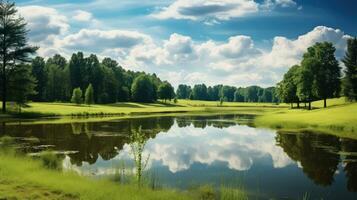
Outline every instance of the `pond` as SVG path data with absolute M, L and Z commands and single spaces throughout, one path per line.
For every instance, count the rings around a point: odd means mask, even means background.
M 143 173 L 154 174 L 159 184 L 164 187 L 170 187 L 182 189 L 188 189 L 198 185 L 209 185 L 218 186 L 225 185 L 242 188 L 254 199 L 294 199 L 301 198 L 307 192 L 314 199 L 357 199 L 357 141 L 323 134 L 299 133 L 280 133 L 274 130 L 249 127 L 250 116 L 232 115 L 205 116 L 159 117 L 126 119 L 101 122 L 57 124 L 25 124 L 17 123 L 7 124 L 3 123 L 0 129 L 0 136 L 8 135 L 15 138 L 20 149 L 27 153 L 34 153 L 49 149 L 63 154 L 63 167 L 68 170 L 74 170 L 83 175 L 93 176 L 99 178 L 113 175 L 123 164 L 127 167 L 134 166 L 134 158 L 131 145 L 133 132 L 141 129 L 146 142 L 142 154 L 142 159 L 145 164 Z

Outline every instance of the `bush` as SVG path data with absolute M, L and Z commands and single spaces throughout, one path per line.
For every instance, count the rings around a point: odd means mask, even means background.
M 82 91 L 80 88 L 75 88 L 73 91 L 73 92 L 71 100 L 72 103 L 81 104 L 83 100 L 82 97 L 83 96 Z
M 86 90 L 85 95 L 85 104 L 89 105 L 94 104 L 94 93 L 93 89 L 92 84 L 89 84 Z

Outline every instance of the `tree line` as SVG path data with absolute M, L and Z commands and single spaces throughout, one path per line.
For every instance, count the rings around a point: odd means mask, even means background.
M 327 105 L 327 99 L 330 98 L 339 97 L 343 95 L 347 97 L 348 100 L 353 101 L 357 100 L 357 38 L 350 38 L 347 43 L 347 49 L 346 54 L 342 60 L 346 67 L 344 71 L 344 76 L 342 79 L 342 71 L 338 61 L 335 57 L 335 52 L 336 50 L 332 43 L 326 42 L 317 43 L 307 49 L 308 50 L 304 54 L 300 65 L 293 65 L 284 76 L 282 81 L 277 84 L 276 93 L 281 102 L 290 103 L 292 107 L 295 102 L 298 108 L 300 107 L 300 103 L 308 103 L 308 109 L 311 109 L 311 102 L 317 100 L 323 100 L 325 108 Z
M 96 55 L 92 54 L 85 58 L 82 52 L 78 52 L 73 54 L 69 62 L 65 58 L 58 54 L 46 60 L 40 56 L 33 59 L 30 68 L 32 68 L 32 74 L 37 81 L 35 89 L 36 93 L 28 98 L 34 101 L 45 102 L 51 102 L 55 101 L 68 102 L 72 99 L 72 102 L 79 103 L 87 98 L 78 98 L 77 102 L 74 97 L 83 97 L 83 94 L 89 93 L 86 103 L 98 103 L 102 104 L 109 103 L 114 103 L 120 101 L 152 102 L 157 100 L 157 98 L 168 99 L 172 99 L 174 95 L 170 90 L 164 91 L 167 88 L 173 88 L 168 82 L 163 81 L 154 74 L 148 74 L 144 72 L 136 72 L 124 69 L 114 60 L 110 58 L 105 58 L 100 62 Z
M 240 87 L 231 86 L 225 85 L 221 85 L 208 86 L 208 87 L 204 84 L 195 84 L 192 89 L 190 85 L 180 84 L 177 89 L 176 94 L 177 94 L 177 98 L 182 99 L 201 100 L 216 101 L 239 102 L 270 102 L 275 103 L 280 102 L 276 94 L 275 87 L 262 88 L 258 86 Z

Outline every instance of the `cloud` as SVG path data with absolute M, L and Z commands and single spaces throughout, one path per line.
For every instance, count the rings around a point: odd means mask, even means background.
M 295 1 L 291 0 L 263 0 L 265 1 L 261 4 L 260 5 L 260 9 L 263 10 L 272 10 L 277 8 L 278 7 L 284 8 L 295 7 L 299 10 L 302 10 L 299 8 L 303 8 L 301 6 L 297 6 L 297 3 Z
M 148 170 L 155 165 L 152 163 L 160 163 L 160 166 L 165 166 L 173 173 L 177 173 L 181 171 L 188 170 L 193 164 L 198 163 L 205 164 L 208 168 L 218 162 L 225 163 L 227 168 L 240 171 L 248 170 L 260 159 L 267 156 L 272 159 L 272 165 L 276 168 L 282 168 L 294 163 L 284 152 L 282 148 L 275 145 L 274 141 L 275 134 L 271 131 L 260 129 L 256 129 L 245 126 L 237 126 L 221 129 L 207 126 L 204 130 L 200 128 L 195 128 L 191 126 L 180 128 L 175 125 L 165 134 L 159 133 L 154 140 L 149 140 L 144 151 L 144 155 L 150 155 L 148 166 Z M 130 145 L 125 145 L 123 150 L 116 159 L 128 159 L 132 160 Z M 217 135 L 217 131 L 221 133 Z
M 198 0 L 194 1 L 190 0 L 177 0 L 173 2 L 173 3 L 166 7 L 162 7 L 158 12 L 152 14 L 152 16 L 158 19 L 182 19 L 198 21 L 203 21 L 207 25 L 213 25 L 219 23 L 219 21 L 228 20 L 232 18 L 238 18 L 247 16 L 255 14 L 259 12 L 260 10 L 267 11 L 275 9 L 277 7 L 285 8 L 292 7 L 296 7 L 297 3 L 292 0 L 266 0 L 260 4 L 253 0 Z
M 23 16 L 28 23 L 27 27 L 30 29 L 29 37 L 32 42 L 39 42 L 43 43 L 52 41 L 54 37 L 65 33 L 69 30 L 70 26 L 69 26 L 67 17 L 58 13 L 55 9 L 47 7 L 37 6 L 25 6 L 18 8 L 20 15 Z
M 127 49 L 135 47 L 137 45 L 151 42 L 151 37 L 141 33 L 135 31 L 117 30 L 109 30 L 107 31 L 103 30 L 87 29 L 83 29 L 78 32 L 67 36 L 63 39 L 59 41 L 59 46 L 70 49 L 75 50 L 79 50 L 99 53 L 107 49 L 114 49 L 118 48 Z
M 179 19 L 200 20 L 208 18 L 215 18 L 221 20 L 227 20 L 234 17 L 241 17 L 258 11 L 258 4 L 251 0 L 207 0 L 200 0 L 196 1 L 188 0 L 178 0 L 173 3 L 167 7 L 162 8 L 158 13 L 154 13 L 152 16 L 159 19 L 168 19 L 170 18 L 175 19 Z
M 321 42 L 326 41 L 333 43 L 336 48 L 336 54 L 337 58 L 341 58 L 345 52 L 346 46 L 346 41 L 350 36 L 344 34 L 341 30 L 323 26 L 317 26 L 311 31 L 305 34 L 298 37 L 297 39 L 293 40 L 283 37 L 275 37 L 273 41 L 272 51 L 266 53 L 262 56 L 261 61 L 264 66 L 271 68 L 286 68 L 299 63 L 301 59 L 304 52 L 306 52 L 307 48 L 311 46 L 317 42 Z
M 75 10 L 75 15 L 73 17 L 74 20 L 81 22 L 89 22 L 93 20 L 93 18 L 92 13 L 85 11 L 81 10 L 77 10 L 76 12 Z

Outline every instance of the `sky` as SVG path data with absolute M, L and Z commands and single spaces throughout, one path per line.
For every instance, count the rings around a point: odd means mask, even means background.
M 95 54 L 101 59 L 108 57 L 116 60 L 125 69 L 155 73 L 162 79 L 171 82 L 175 87 L 179 84 L 187 84 L 191 85 L 202 83 L 208 85 L 223 84 L 239 86 L 259 85 L 265 87 L 272 86 L 281 80 L 283 75 L 292 65 L 299 64 L 302 56 L 308 47 L 317 42 L 328 41 L 333 43 L 336 48 L 336 58 L 341 59 L 344 55 L 348 38 L 357 36 L 357 0 L 190 0 L 78 0 L 74 1 L 64 0 L 17 0 L 16 4 L 20 14 L 28 22 L 29 36 L 29 43 L 40 47 L 37 54 L 47 58 L 59 53 L 69 59 L 74 52 L 82 51 L 86 55 Z

